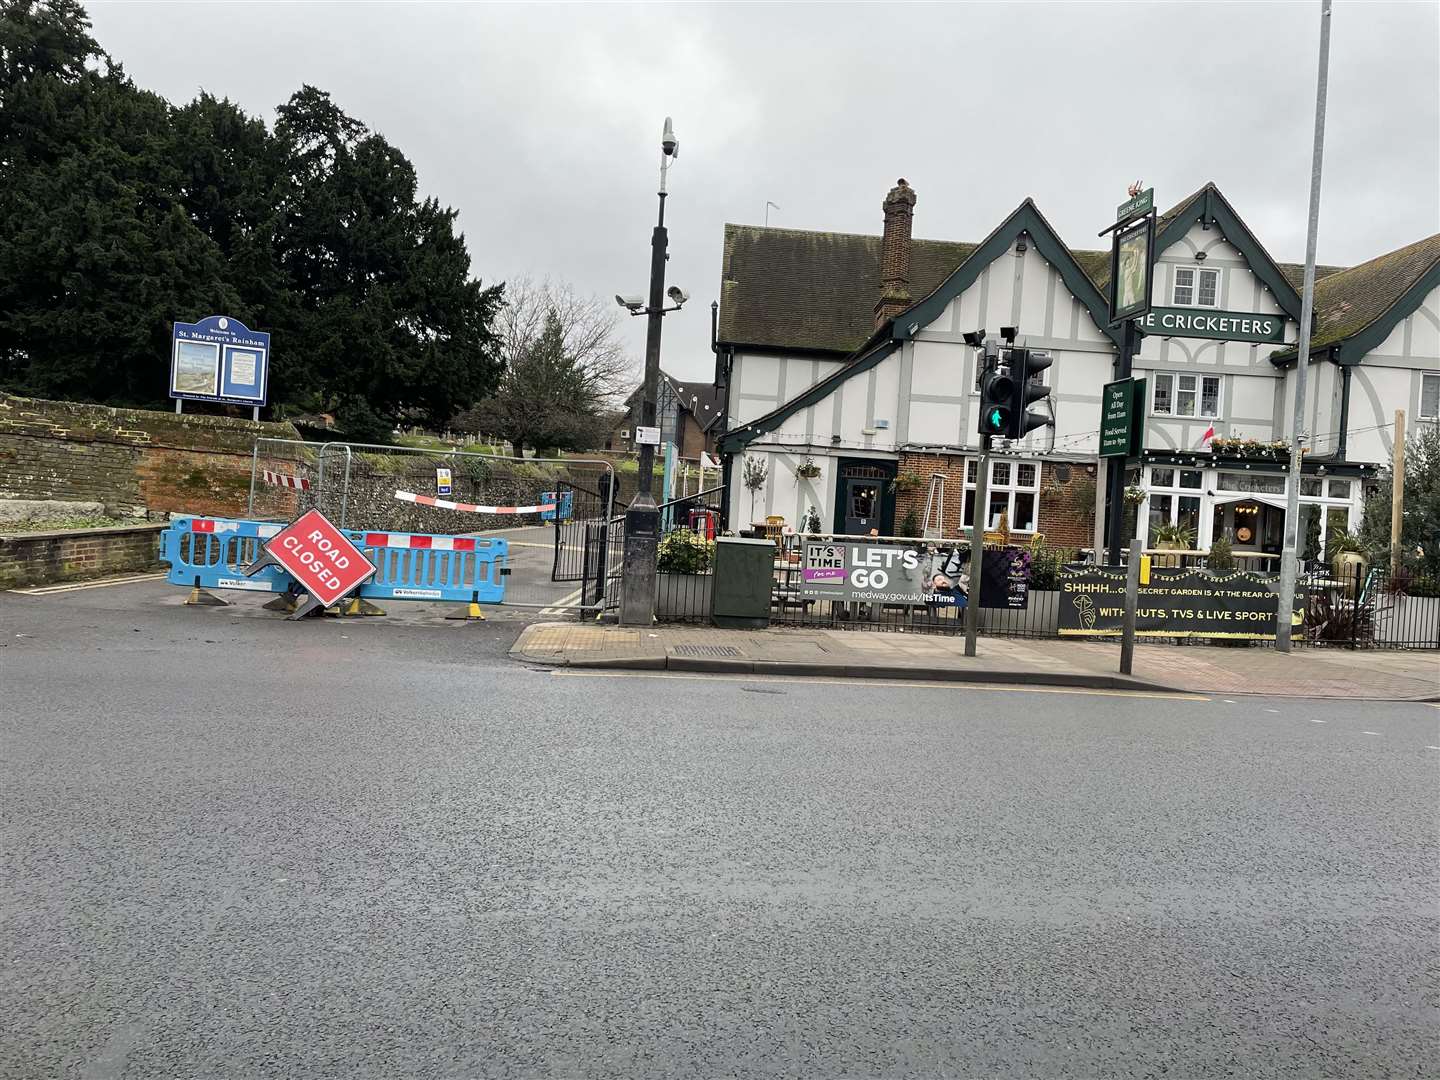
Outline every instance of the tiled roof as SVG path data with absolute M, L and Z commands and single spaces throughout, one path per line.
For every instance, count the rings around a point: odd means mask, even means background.
M 1423 275 L 1440 261 L 1440 233 L 1348 269 L 1330 274 L 1316 283 L 1315 298 L 1316 321 L 1312 334 L 1312 351 L 1327 347 L 1359 333 L 1386 313 Z
M 678 400 L 694 415 L 702 430 L 706 429 L 722 415 L 724 406 L 723 395 L 712 383 L 701 380 L 681 380 L 661 370 L 661 377 L 670 384 Z
M 874 330 L 874 308 L 879 296 L 881 237 L 726 224 L 718 340 L 729 344 L 823 351 L 847 354 L 862 345 Z M 913 240 L 909 291 L 915 301 L 929 294 L 975 250 L 976 244 Z
M 877 236 L 726 224 L 718 339 L 724 344 L 851 354 L 867 342 L 874 332 L 874 306 L 879 296 L 881 238 Z M 1440 256 L 1439 234 L 1356 267 L 1316 265 L 1316 349 L 1355 334 L 1383 314 Z M 910 288 L 912 300 L 918 301 L 930 294 L 976 250 L 978 244 L 919 239 L 912 241 Z M 1103 291 L 1109 276 L 1109 250 L 1070 249 L 1079 267 Z M 1158 217 L 1157 233 L 1214 186 L 1208 184 Z M 1303 281 L 1303 264 L 1275 264 L 1283 278 L 1298 291 Z

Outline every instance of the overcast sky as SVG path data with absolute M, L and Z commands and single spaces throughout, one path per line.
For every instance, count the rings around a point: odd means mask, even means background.
M 673 115 L 682 153 L 671 177 L 669 279 L 692 292 L 691 306 L 667 318 L 663 364 L 685 378 L 709 374 L 709 303 L 719 295 L 723 223 L 760 223 L 771 199 L 771 225 L 878 234 L 883 194 L 902 175 L 917 189 L 916 236 L 978 241 L 1028 194 L 1071 246 L 1094 246 L 1131 180 L 1144 179 L 1163 209 L 1213 179 L 1278 261 L 1303 260 L 1319 29 L 1319 3 L 652 5 L 90 2 L 96 37 L 139 84 L 182 103 L 203 88 L 266 118 L 304 82 L 329 91 L 344 109 L 398 146 L 418 169 L 421 190 L 458 209 L 476 274 L 488 282 L 524 274 L 549 275 L 601 296 L 645 290 L 663 117 Z M 1440 3 L 1336 3 L 1334 10 L 1319 261 L 1350 265 L 1440 231 Z M 624 327 L 637 359 L 643 354 L 643 319 Z

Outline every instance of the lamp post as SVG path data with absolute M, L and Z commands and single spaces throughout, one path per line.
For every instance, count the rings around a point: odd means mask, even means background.
M 647 316 L 646 350 L 639 427 L 647 428 L 643 442 L 638 429 L 635 438 L 639 445 L 638 492 L 626 513 L 620 615 L 621 625 L 650 625 L 654 619 L 659 513 L 654 496 L 653 468 L 656 445 L 656 408 L 663 315 L 680 308 L 689 295 L 673 285 L 668 294 L 675 306 L 664 307 L 668 234 L 664 221 L 668 169 L 678 155 L 678 144 L 670 118 L 666 118 L 662 135 L 658 218 L 652 234 L 649 292 L 645 303 L 639 297 L 619 295 L 615 299 L 633 315 Z
M 1295 392 L 1286 501 L 1286 509 L 1276 630 L 1276 649 L 1288 653 L 1292 647 L 1292 622 L 1297 573 L 1299 537 L 1298 527 L 1302 461 L 1302 435 L 1306 398 L 1306 385 L 1312 329 L 1317 239 L 1327 98 L 1331 8 L 1331 0 L 1321 0 L 1320 40 L 1305 264 L 1302 285 L 1302 303 L 1297 349 Z

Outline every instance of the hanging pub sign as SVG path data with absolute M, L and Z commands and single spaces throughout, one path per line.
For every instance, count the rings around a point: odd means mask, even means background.
M 1150 310 L 1154 261 L 1155 219 L 1153 212 L 1134 224 L 1113 231 L 1111 266 L 1110 295 L 1111 321 L 1117 323 L 1143 316 Z
M 251 330 L 234 317 L 216 315 L 193 323 L 175 322 L 172 333 L 172 369 L 169 395 L 172 399 L 214 402 L 258 407 L 267 404 L 270 334 Z
M 1140 585 L 1136 615 L 1136 635 L 1140 637 L 1178 637 L 1274 640 L 1279 601 L 1276 580 L 1241 571 L 1215 576 L 1203 571 L 1180 568 L 1152 568 L 1148 585 Z M 1060 576 L 1059 635 L 1066 636 L 1118 637 L 1122 633 L 1126 594 L 1126 571 L 1089 567 L 1065 569 Z M 1298 627 L 1302 622 L 1303 596 L 1297 594 L 1292 623 Z

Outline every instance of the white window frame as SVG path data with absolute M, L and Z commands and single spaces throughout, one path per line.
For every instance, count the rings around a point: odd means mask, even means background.
M 1143 516 L 1146 542 L 1147 546 L 1152 542 L 1150 536 L 1150 521 L 1153 496 L 1166 497 L 1170 503 L 1165 523 L 1175 525 L 1180 515 L 1179 498 L 1192 498 L 1197 502 L 1195 540 L 1197 548 L 1201 545 L 1205 528 L 1207 504 L 1214 505 L 1207 497 L 1207 487 L 1204 470 L 1175 466 L 1151 466 L 1146 469 L 1145 480 L 1146 499 L 1143 508 Z M 1180 472 L 1197 473 L 1200 477 L 1199 487 L 1184 487 L 1180 485 Z M 1156 482 L 1154 474 L 1158 470 L 1172 472 L 1172 483 L 1163 485 Z
M 1426 380 L 1434 380 L 1440 384 L 1440 371 L 1422 371 L 1421 376 L 1421 381 L 1419 401 L 1417 405 L 1417 418 L 1423 421 L 1433 421 L 1440 420 L 1440 389 L 1437 389 L 1437 407 L 1434 413 L 1424 413 L 1425 389 Z
M 1175 266 L 1172 276 L 1171 299 L 1173 307 L 1194 307 L 1218 309 L 1221 289 L 1220 268 L 1208 268 L 1198 264 Z M 1214 282 L 1214 302 L 1207 304 L 1200 301 L 1200 286 L 1203 275 L 1212 275 Z M 1187 300 L 1181 300 L 1177 292 L 1182 286 L 1179 279 L 1181 272 L 1191 274 L 1191 284 L 1184 287 L 1189 289 L 1191 298 Z
M 1007 493 L 1005 512 L 1010 533 L 1032 535 L 1039 531 L 1041 472 L 1041 461 L 1003 456 L 991 458 L 989 480 L 987 487 L 987 501 L 1002 491 Z M 962 515 L 964 528 L 973 526 L 973 513 L 967 513 L 967 508 L 972 506 L 976 484 L 971 479 L 972 465 L 977 465 L 978 459 L 966 459 L 962 497 Z M 1015 526 L 1015 501 L 1017 493 L 1033 495 L 1034 517 L 1034 527 L 1026 529 Z M 1034 466 L 1034 485 L 1020 485 L 1018 481 L 1020 465 Z M 1010 468 L 1010 481 L 1006 484 L 997 484 L 995 480 L 996 465 L 1008 464 Z M 994 522 L 987 521 L 986 530 L 998 528 L 998 519 Z
M 1219 418 L 1224 386 L 1224 376 L 1195 372 L 1169 371 L 1152 371 L 1147 374 L 1150 381 L 1150 415 L 1181 420 L 1211 420 Z M 1192 414 L 1183 414 L 1178 411 L 1181 378 L 1195 379 L 1195 387 L 1185 392 L 1194 394 L 1195 410 Z M 1214 380 L 1216 384 L 1214 399 L 1215 404 L 1213 412 L 1204 412 L 1205 380 Z M 1162 379 L 1169 380 L 1169 410 L 1161 410 L 1156 405 Z

